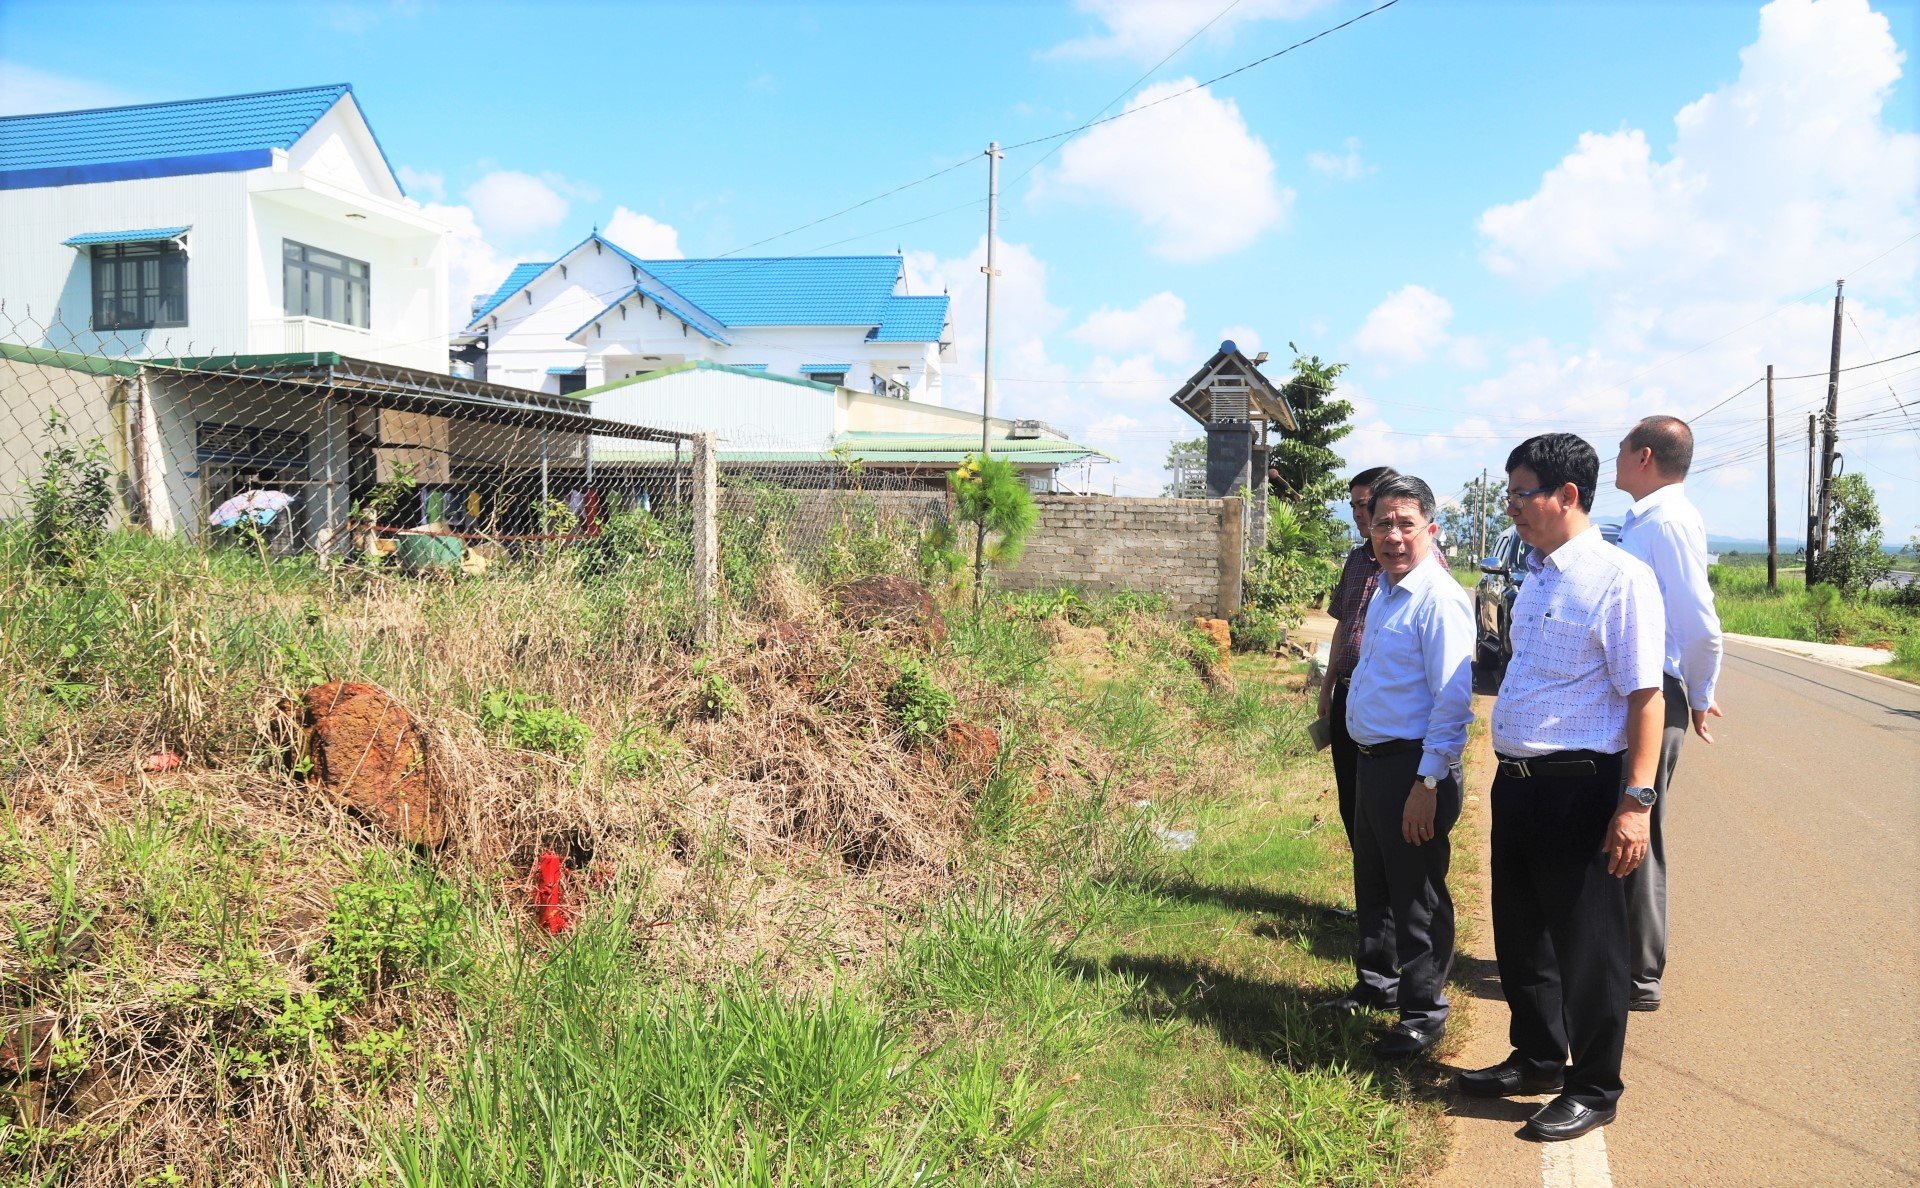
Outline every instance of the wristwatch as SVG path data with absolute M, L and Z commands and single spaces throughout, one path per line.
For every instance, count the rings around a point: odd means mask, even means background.
M 1624 794 L 1633 799 L 1644 807 L 1652 807 L 1657 799 L 1657 791 L 1651 787 L 1643 787 L 1627 786 L 1624 790 Z
M 1429 791 L 1436 790 L 1439 782 L 1438 778 L 1430 775 L 1421 777 L 1420 781 Z

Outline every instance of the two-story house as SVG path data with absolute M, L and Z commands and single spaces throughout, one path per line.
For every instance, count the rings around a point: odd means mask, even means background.
M 0 337 L 82 354 L 130 357 L 330 351 L 369 361 L 446 372 L 448 331 L 446 228 L 409 201 L 348 84 L 227 97 L 0 118 L 0 300 Z
M 596 232 L 553 261 L 518 265 L 494 293 L 476 299 L 472 321 L 454 341 L 456 356 L 491 382 L 557 393 L 581 390 L 696 362 L 766 371 L 893 398 L 939 404 L 942 359 L 950 337 L 947 296 L 905 294 L 903 261 L 898 255 L 683 259 L 641 259 Z

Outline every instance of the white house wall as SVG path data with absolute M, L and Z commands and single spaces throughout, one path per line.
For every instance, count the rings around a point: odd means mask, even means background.
M 693 369 L 596 394 L 592 399 L 594 416 L 675 430 L 716 433 L 723 449 L 823 450 L 829 448 L 836 431 L 836 394 L 822 389 L 720 371 Z M 638 443 L 596 437 L 595 450 L 634 450 Z
M 247 268 L 249 245 L 245 174 L 227 173 L 0 190 L 0 298 L 6 305 L 0 317 L 0 338 L 79 353 L 142 356 L 246 350 L 248 329 Z M 186 326 L 96 333 L 92 329 L 92 277 L 90 252 L 63 245 L 66 239 L 88 232 L 129 230 L 188 225 L 188 320 Z
M 301 171 L 355 191 L 393 201 L 400 201 L 404 194 L 391 175 L 380 150 L 351 94 L 339 101 L 287 150 L 285 164 L 288 170 Z
M 634 286 L 633 266 L 615 252 L 588 245 L 565 258 L 566 274 L 552 268 L 498 306 L 488 317 L 487 380 L 492 382 L 535 391 L 558 392 L 557 381 L 546 373 L 549 368 L 586 366 L 587 348 L 568 340 L 566 336 Z M 674 337 L 679 340 L 680 323 L 671 322 Z

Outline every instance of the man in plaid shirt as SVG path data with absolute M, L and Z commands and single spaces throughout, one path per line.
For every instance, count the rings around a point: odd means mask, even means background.
M 1366 610 L 1377 586 L 1381 567 L 1375 559 L 1369 537 L 1370 515 L 1368 510 L 1373 484 L 1397 473 L 1390 467 L 1373 467 L 1357 473 L 1350 482 L 1350 511 L 1361 541 L 1347 556 L 1340 579 L 1328 601 L 1328 612 L 1336 621 L 1329 661 L 1319 694 L 1319 716 L 1327 723 L 1341 818 L 1350 846 L 1353 838 L 1358 750 L 1346 727 L 1348 685 L 1360 657 Z M 1357 985 L 1345 996 L 1325 1005 L 1343 1011 L 1396 1006 L 1391 988 L 1397 985 L 1398 974 L 1388 961 L 1379 968 L 1361 968 Z

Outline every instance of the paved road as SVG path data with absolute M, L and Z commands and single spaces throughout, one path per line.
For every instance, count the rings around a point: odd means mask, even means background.
M 1692 738 L 1683 753 L 1668 816 L 1672 945 L 1663 1011 L 1633 1017 L 1620 1118 L 1614 1125 L 1574 1144 L 1537 1147 L 1513 1137 L 1531 1102 L 1462 1103 L 1456 1116 L 1456 1156 L 1438 1183 L 1452 1185 L 1617 1184 L 1626 1186 L 1920 1184 L 1920 689 L 1732 643 L 1720 698 L 1727 715 L 1711 748 Z M 1484 926 L 1462 957 L 1463 972 L 1481 974 L 1473 1024 L 1451 1063 L 1472 1066 L 1504 1057 L 1506 1013 L 1491 974 L 1491 930 Z M 1491 778 L 1483 764 L 1477 781 L 1482 795 Z

